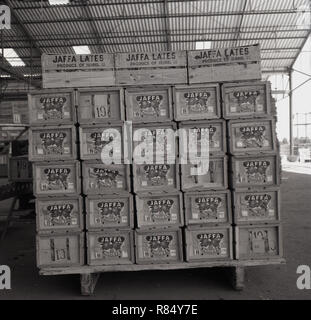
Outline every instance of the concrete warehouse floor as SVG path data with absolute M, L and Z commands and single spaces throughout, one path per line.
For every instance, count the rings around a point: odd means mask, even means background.
M 268 266 L 248 268 L 246 274 L 246 289 L 242 292 L 233 291 L 223 269 L 192 270 L 153 272 L 118 273 L 102 274 L 95 291 L 95 296 L 90 298 L 84 298 L 79 295 L 79 279 L 78 275 L 60 276 L 39 276 L 35 261 L 35 226 L 16 224 L 10 229 L 4 242 L 0 244 L 0 264 L 10 265 L 12 272 L 12 291 L 0 291 L 0 299 L 111 299 L 115 300 L 122 299 L 197 299 L 201 300 L 210 299 L 307 299 L 311 299 L 311 291 L 301 291 L 297 289 L 296 284 L 297 277 L 296 270 L 299 265 L 311 265 L 311 176 L 293 173 L 283 173 L 282 198 L 282 210 L 284 245 L 287 264 L 279 266 Z M 2 212 L 8 208 L 2 208 Z

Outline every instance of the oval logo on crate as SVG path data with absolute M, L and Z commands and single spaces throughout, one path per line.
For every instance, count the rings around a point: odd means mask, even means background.
M 103 148 L 114 140 L 114 136 L 111 132 L 107 133 L 98 132 L 94 132 L 90 134 L 91 142 L 93 146 L 93 149 L 89 151 L 91 152 L 89 153 L 96 153 L 101 152 Z
M 199 197 L 194 199 L 197 207 L 198 208 L 200 213 L 200 217 L 203 219 L 212 218 L 217 218 L 218 210 L 218 209 L 222 203 L 222 199 L 218 197 Z
M 233 93 L 234 97 L 237 99 L 239 107 L 240 107 L 242 113 L 243 112 L 253 112 L 255 111 L 256 101 L 259 96 L 260 96 L 260 92 L 255 90 L 253 91 L 237 91 Z
M 186 103 L 188 107 L 190 112 L 196 113 L 200 113 L 207 112 L 208 110 L 208 101 L 211 95 L 210 93 L 205 91 L 200 91 L 202 92 L 188 92 L 184 94 L 184 98 L 186 99 Z
M 117 184 L 117 180 L 116 180 L 119 175 L 119 171 L 115 170 L 110 170 L 106 168 L 91 168 L 90 171 L 90 177 L 95 177 L 99 186 L 106 187 L 115 187 Z
M 151 236 L 146 236 L 146 240 L 148 243 L 149 248 L 152 256 L 170 256 L 170 245 L 173 239 L 173 236 L 169 235 L 153 235 Z
M 99 202 L 97 205 L 101 215 L 102 222 L 120 222 L 121 220 L 121 213 L 125 205 L 124 203 L 119 201 L 114 201 L 116 202 Z
M 170 169 L 170 165 L 164 165 L 166 164 L 162 165 L 148 165 L 144 166 L 145 175 L 148 180 L 153 184 L 151 185 L 160 185 L 167 181 L 167 175 Z
M 47 213 L 49 216 L 49 222 L 53 225 L 71 225 L 72 223 L 72 211 L 74 207 L 74 205 L 70 204 L 62 204 L 60 205 L 49 205 L 46 207 Z
M 268 141 L 265 136 L 266 128 L 265 126 L 247 126 L 239 128 L 242 135 L 241 138 L 243 146 L 244 147 L 250 147 L 257 148 L 267 146 L 268 142 Z
M 141 96 L 137 96 L 136 99 L 137 103 L 138 101 L 139 112 L 135 113 L 137 117 L 150 116 L 155 116 L 159 117 L 161 115 L 160 110 L 161 105 L 163 101 L 163 96 L 161 95 L 143 95 Z
M 67 100 L 65 97 L 40 97 L 40 102 L 45 113 L 50 119 L 61 119 L 63 116 L 63 108 Z
M 68 184 L 67 181 L 68 177 L 71 172 L 71 169 L 67 168 L 46 168 L 45 170 L 44 168 L 44 173 L 47 177 L 48 184 L 51 186 L 51 185 L 55 185 L 59 187 L 61 189 L 66 189 L 68 188 Z
M 265 216 L 269 208 L 269 204 L 272 198 L 270 195 L 266 194 L 259 195 L 249 194 L 244 197 L 245 201 L 246 201 L 249 212 L 252 216 L 258 216 L 256 217 Z
M 103 237 L 99 237 L 98 239 L 98 243 L 99 243 L 102 250 L 102 252 L 104 256 L 115 257 L 121 257 L 122 255 L 122 249 L 121 251 L 122 246 L 126 239 L 122 236 L 105 236 Z
M 63 153 L 63 144 L 65 137 L 66 139 L 67 134 L 63 132 L 49 132 L 45 133 L 41 133 L 40 136 L 41 140 L 41 144 L 43 145 L 46 154 L 59 154 Z
M 171 213 L 170 211 L 174 203 L 174 200 L 169 199 L 165 199 L 163 200 L 153 200 L 147 201 L 147 205 L 148 205 L 152 220 L 167 220 L 171 218 Z
M 225 236 L 221 233 L 202 233 L 197 235 L 197 239 L 199 240 L 202 253 L 207 254 L 215 254 L 219 255 L 222 254 L 222 245 L 224 237 Z
M 245 168 L 248 179 L 258 181 L 262 181 L 262 182 L 266 181 L 266 177 L 267 169 L 269 168 L 270 164 L 270 162 L 268 161 L 246 161 L 242 163 Z

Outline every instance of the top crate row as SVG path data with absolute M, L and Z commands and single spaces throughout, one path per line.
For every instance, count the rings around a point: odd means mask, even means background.
M 270 82 L 261 82 L 232 83 L 221 86 L 217 84 L 185 86 L 177 86 L 173 87 L 167 86 L 129 88 L 125 89 L 117 88 L 107 88 L 80 89 L 75 91 L 61 90 L 47 90 L 34 92 L 29 95 L 30 125 L 41 125 L 70 124 L 77 122 L 82 124 L 103 123 L 110 123 L 127 120 L 136 123 L 162 122 L 174 120 L 178 121 L 218 119 L 222 117 L 226 119 L 251 118 L 270 116 L 273 112 L 272 108 Z M 77 106 L 77 120 L 76 117 L 76 110 Z
M 233 47 L 217 48 L 206 50 L 184 51 L 165 51 L 121 53 L 112 54 L 106 53 L 77 55 L 73 54 L 42 54 L 42 72 L 44 88 L 69 88 L 103 86 L 136 86 L 149 84 L 153 85 L 170 84 L 168 85 L 242 81 L 261 80 L 261 63 L 260 48 L 258 44 L 239 47 Z

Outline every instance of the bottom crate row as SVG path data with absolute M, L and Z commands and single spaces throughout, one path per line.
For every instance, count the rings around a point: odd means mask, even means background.
M 245 260 L 254 259 L 277 258 L 282 257 L 281 227 L 278 225 L 266 226 L 241 226 L 235 228 L 235 240 L 233 242 L 232 227 L 202 228 L 185 229 L 183 238 L 181 229 L 171 230 L 163 230 L 135 231 L 125 230 L 94 232 L 87 233 L 87 265 L 95 265 L 146 264 L 175 263 L 184 261 L 183 256 L 187 262 L 202 261 L 233 260 L 233 246 L 235 250 L 235 259 Z M 76 266 L 85 264 L 84 254 L 85 250 L 84 241 L 85 233 L 57 235 L 38 235 L 37 240 L 37 261 L 38 267 Z

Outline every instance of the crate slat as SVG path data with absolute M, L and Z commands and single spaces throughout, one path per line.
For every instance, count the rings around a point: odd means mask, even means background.
M 29 132 L 29 161 L 43 161 L 66 160 L 73 160 L 77 159 L 76 136 L 76 130 L 75 126 L 62 125 L 64 126 L 35 127 L 31 128 Z
M 43 88 L 72 88 L 102 86 L 111 86 L 115 85 L 114 57 L 113 54 L 85 54 L 81 55 L 69 54 L 58 55 L 52 54 L 42 54 L 42 70 Z
M 33 91 L 30 93 L 28 95 L 29 117 L 31 126 L 55 125 L 64 124 L 72 124 L 76 122 L 74 91 L 70 90 L 59 89 L 57 90 L 47 90 Z
M 190 227 L 185 229 L 186 249 L 186 259 L 188 262 L 201 260 L 203 261 L 216 260 L 233 260 L 233 247 L 232 228 L 229 226 L 225 227 Z
M 51 162 L 45 161 L 47 162 L 38 162 L 33 164 L 34 180 L 34 194 L 39 197 L 44 196 L 66 196 L 79 195 L 81 190 L 80 173 L 80 163 L 77 161 L 67 161 Z
M 125 120 L 124 99 L 124 90 L 117 88 L 96 88 L 92 89 L 90 88 L 86 89 L 79 89 L 77 93 L 78 117 L 78 122 L 82 124 L 111 123 L 123 121 Z
M 230 153 L 234 155 L 259 154 L 275 153 L 277 150 L 277 143 L 276 134 L 275 121 L 271 119 L 258 119 L 256 120 L 233 120 L 229 121 L 229 127 Z
M 170 263 L 183 262 L 182 237 L 180 229 L 173 230 L 169 229 L 165 229 L 161 230 L 154 229 L 152 230 L 144 231 L 136 230 L 135 233 L 136 255 L 136 264 L 147 264 Z
M 110 228 L 119 228 L 117 229 L 126 228 L 134 228 L 134 215 L 133 200 L 133 196 L 129 194 L 120 194 L 118 195 L 106 195 L 88 196 L 86 199 L 86 224 L 88 230 L 98 230 Z
M 42 235 L 38 235 L 36 239 L 37 245 L 37 264 L 38 268 L 52 267 L 73 267 L 80 266 L 84 264 L 84 237 L 82 233 L 66 233 L 64 234 Z
M 174 119 L 177 121 L 200 120 L 206 120 L 219 119 L 221 116 L 220 89 L 218 84 L 211 84 L 209 85 L 176 86 L 174 88 Z
M 167 122 L 173 120 L 172 96 L 170 87 L 153 87 L 130 88 L 126 89 L 125 93 L 126 107 L 126 115 L 127 121 L 131 121 L 134 123 Z
M 186 226 L 197 225 L 218 225 L 232 223 L 231 197 L 230 191 L 226 191 L 210 192 L 207 191 L 203 192 L 188 192 L 184 193 L 185 210 Z
M 251 46 L 237 47 L 228 47 L 216 49 L 188 51 L 188 66 L 189 84 L 203 83 L 228 82 L 236 81 L 261 80 L 261 68 L 260 45 L 249 45 Z
M 156 195 L 151 192 L 149 193 L 141 193 L 137 194 L 135 198 L 136 202 L 137 216 L 137 220 L 138 228 L 145 229 L 143 228 L 162 227 L 174 227 L 174 228 L 183 226 L 184 222 L 183 207 L 183 202 L 182 193 L 178 192 L 174 192 L 166 194 L 160 195 Z
M 205 161 L 205 162 L 208 167 L 208 172 L 206 168 L 205 174 L 198 174 L 195 165 L 189 164 L 181 164 L 181 185 L 182 191 L 205 191 L 222 190 L 226 190 L 228 187 L 227 162 L 227 156 L 224 157 L 211 157 Z
M 99 161 L 86 161 L 82 163 L 83 185 L 83 190 L 84 194 L 88 195 L 103 194 L 118 194 L 124 192 L 131 192 L 130 175 L 130 165 L 106 165 Z
M 117 85 L 145 85 L 149 84 L 153 85 L 172 84 L 187 84 L 187 70 L 186 66 L 187 64 L 186 51 L 164 51 L 162 52 L 119 53 L 115 55 L 116 77 L 116 81 Z
M 272 115 L 271 83 L 269 82 L 259 81 L 261 82 L 252 82 L 238 83 L 224 84 L 222 87 L 223 115 L 225 119 L 248 118 L 257 118 L 268 117 Z
M 83 214 L 82 197 L 70 198 L 58 198 L 57 199 L 45 198 L 36 198 L 36 210 L 37 228 L 37 232 L 41 233 L 57 233 L 66 231 L 72 232 L 81 231 L 84 227 Z
M 133 264 L 135 260 L 134 255 L 134 245 L 133 232 L 128 230 L 104 230 L 100 232 L 87 232 L 88 250 L 88 265 L 112 265 Z
M 255 191 L 251 190 L 247 191 L 242 191 L 236 190 L 233 192 L 234 214 L 234 219 L 236 224 L 247 224 L 270 223 L 275 223 L 280 221 L 281 215 L 281 203 L 280 188 L 268 188 L 263 191 Z
M 283 258 L 282 227 L 278 224 L 273 225 L 269 225 L 239 226 L 235 227 L 236 253 L 236 259 L 243 260 L 274 259 Z

